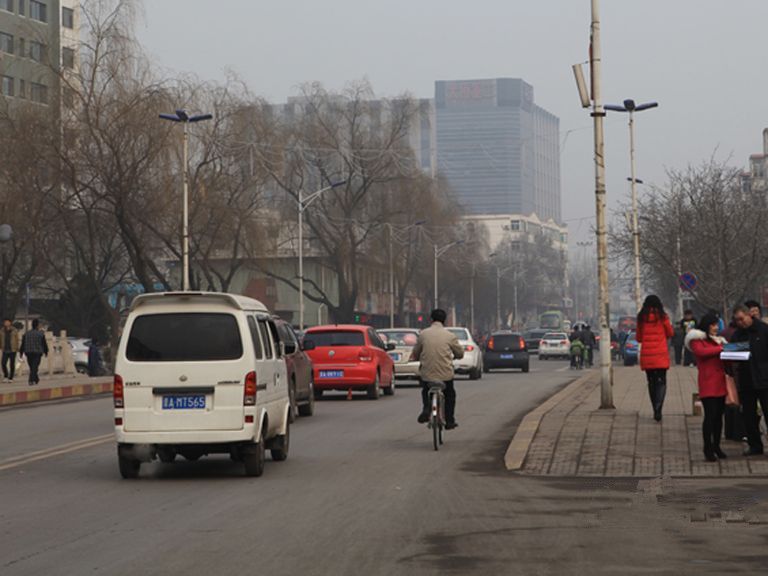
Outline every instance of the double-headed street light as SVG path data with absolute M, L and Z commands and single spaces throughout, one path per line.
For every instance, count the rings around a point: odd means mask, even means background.
M 636 185 L 643 182 L 636 178 L 635 146 L 634 139 L 634 113 L 658 107 L 658 102 L 637 104 L 631 99 L 626 99 L 622 105 L 612 105 L 608 104 L 604 106 L 606 110 L 629 113 L 630 152 L 631 174 L 629 179 L 631 183 L 632 219 L 631 225 L 633 240 L 634 272 L 634 292 L 636 307 L 639 312 L 642 302 L 640 267 L 640 244 L 638 218 L 638 202 Z
M 439 278 L 438 273 L 438 262 L 440 257 L 453 247 L 459 245 L 464 244 L 465 240 L 457 240 L 440 247 L 436 244 L 434 244 L 434 308 L 439 308 L 439 287 L 438 282 Z
M 189 252 L 189 196 L 188 183 L 189 179 L 188 160 L 188 124 L 213 119 L 212 114 L 189 115 L 187 111 L 183 109 L 179 109 L 173 114 L 167 114 L 163 113 L 158 116 L 162 119 L 183 124 L 183 212 L 182 235 L 182 287 L 183 291 L 188 291 L 190 287 Z
M 303 258 L 303 215 L 305 210 L 317 199 L 324 193 L 329 190 L 342 186 L 346 184 L 346 180 L 333 183 L 326 187 L 319 190 L 304 198 L 302 188 L 299 189 L 297 198 L 298 210 L 298 241 L 299 277 L 299 330 L 304 331 L 304 315 L 305 311 L 304 296 L 304 281 Z
M 389 283 L 389 306 L 390 328 L 394 328 L 394 264 L 393 247 L 394 227 L 391 222 L 384 223 L 388 230 Z M 421 226 L 427 222 L 426 220 L 419 220 L 411 224 L 399 228 L 399 232 L 404 232 L 419 226 Z

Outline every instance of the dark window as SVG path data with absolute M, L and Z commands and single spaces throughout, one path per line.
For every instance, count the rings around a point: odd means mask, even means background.
M 75 67 L 75 51 L 71 48 L 62 48 L 62 65 L 64 68 L 71 69 Z
M 18 14 L 23 16 L 24 14 L 25 16 L 25 6 L 26 0 L 19 0 L 18 5 Z
M 269 320 L 268 324 L 269 330 L 271 334 L 273 341 L 275 345 L 275 356 L 280 359 L 282 356 L 281 348 L 279 344 L 281 340 L 280 340 L 275 323 Z
M 10 54 L 14 54 L 14 39 L 13 35 L 4 32 L 0 32 L 0 51 Z
M 14 1 L 12 0 L 0 0 L 0 9 L 10 12 L 14 12 Z
M 69 29 L 74 29 L 74 10 L 70 8 L 64 7 L 62 9 L 62 26 Z
M 39 42 L 35 41 L 29 41 L 29 57 L 33 60 L 38 62 L 42 62 L 44 58 L 45 54 L 45 45 Z
M 126 355 L 129 361 L 146 362 L 187 362 L 237 360 L 243 356 L 243 350 L 241 336 L 236 318 L 230 314 L 202 313 L 175 313 L 171 314 L 150 314 L 137 317 L 133 324 L 127 346 Z
M 263 350 L 256 321 L 254 317 L 250 316 L 248 318 L 248 323 L 249 329 L 253 343 L 254 350 L 255 356 L 257 360 L 263 360 Z
M 387 348 L 386 347 L 383 341 L 373 329 L 368 331 L 369 339 L 372 345 L 379 348 L 383 350 Z
M 14 78 L 9 76 L 1 76 L 0 78 L 2 84 L 1 89 L 3 96 L 10 96 L 10 97 L 14 96 Z
M 30 99 L 35 102 L 45 104 L 48 102 L 48 97 L 47 86 L 38 83 L 30 83 Z
M 522 350 L 521 341 L 521 336 L 518 334 L 507 334 L 503 335 L 493 335 L 494 345 L 493 349 L 496 351 L 511 350 Z
M 26 84 L 25 80 L 21 79 L 19 81 L 19 85 L 18 96 L 21 98 L 26 98 Z
M 322 332 L 315 332 L 307 333 L 304 338 L 305 342 L 313 342 L 316 347 L 329 347 L 352 346 L 365 346 L 365 341 L 364 334 L 359 331 L 324 331 Z
M 33 19 L 37 20 L 41 22 L 48 22 L 47 9 L 47 5 L 44 3 L 37 0 L 30 0 L 29 5 L 29 16 Z
M 267 359 L 273 359 L 273 345 L 265 320 L 259 320 L 258 324 Z

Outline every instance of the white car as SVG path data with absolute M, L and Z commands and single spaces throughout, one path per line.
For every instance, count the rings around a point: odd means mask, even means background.
M 544 335 L 541 340 L 539 346 L 539 359 L 544 360 L 555 357 L 568 359 L 570 356 L 570 341 L 568 335 L 563 332 L 551 332 Z
M 468 329 L 461 327 L 449 327 L 448 330 L 457 336 L 459 342 L 464 348 L 464 356 L 462 359 L 454 360 L 454 370 L 456 374 L 468 374 L 471 380 L 476 380 L 481 378 L 483 373 L 483 357 L 482 352 L 470 333 Z
M 281 461 L 287 458 L 289 446 L 290 404 L 284 353 L 292 353 L 292 345 L 279 345 L 278 332 L 271 314 L 263 304 L 255 300 L 232 294 L 184 292 L 139 295 L 133 302 L 118 350 L 114 383 L 114 420 L 120 472 L 124 478 L 137 478 L 142 463 L 158 458 L 165 463 L 173 462 L 178 454 L 192 461 L 208 454 L 223 453 L 243 463 L 248 476 L 260 476 L 263 472 L 266 449 L 270 449 L 273 460 Z
M 414 347 L 418 341 L 419 329 L 403 328 L 401 329 L 385 329 L 377 330 L 377 332 L 385 344 L 393 344 L 395 348 L 387 353 L 394 361 L 396 377 L 418 379 L 419 375 L 420 362 L 416 361 L 410 361 L 410 357 Z

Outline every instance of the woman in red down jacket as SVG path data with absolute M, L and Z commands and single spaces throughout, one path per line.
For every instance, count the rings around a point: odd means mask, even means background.
M 650 295 L 645 300 L 637 319 L 637 340 L 640 344 L 640 368 L 646 372 L 649 394 L 654 413 L 654 419 L 659 423 L 662 418 L 662 410 L 666 392 L 666 375 L 670 366 L 669 349 L 668 341 L 674 334 L 670 320 L 663 307 L 661 300 L 655 295 Z
M 697 329 L 691 330 L 686 337 L 685 346 L 696 356 L 698 371 L 698 380 L 699 396 L 704 409 L 704 420 L 702 429 L 704 438 L 704 453 L 707 461 L 712 462 L 728 457 L 720 448 L 727 390 L 726 383 L 726 376 L 723 361 L 719 358 L 726 340 L 718 335 L 719 327 L 719 318 L 714 314 L 707 314 L 701 320 Z

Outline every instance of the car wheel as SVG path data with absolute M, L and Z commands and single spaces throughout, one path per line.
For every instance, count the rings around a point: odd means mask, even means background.
M 474 368 L 470 370 L 469 377 L 470 380 L 477 380 L 481 378 L 482 372 L 480 368 Z
M 298 407 L 298 411 L 300 416 L 305 417 L 312 416 L 314 412 L 315 398 L 316 396 L 313 383 L 311 380 L 309 386 L 310 390 L 309 397 L 307 403 L 303 404 Z
M 485 373 L 489 373 L 491 369 L 484 364 L 483 367 L 482 372 Z
M 275 438 L 273 445 L 270 450 L 272 459 L 274 461 L 285 461 L 288 457 L 290 441 L 290 420 L 286 424 L 286 430 L 284 435 L 280 435 Z
M 162 449 L 162 450 L 158 450 L 157 454 L 160 461 L 165 464 L 169 464 L 174 462 L 177 455 L 174 449 Z
M 139 460 L 129 457 L 128 450 L 118 445 L 118 463 L 121 476 L 125 479 L 134 479 L 138 478 L 140 471 L 141 463 Z
M 529 364 L 527 364 L 523 366 L 522 371 L 524 373 L 528 373 L 529 371 Z
M 375 400 L 379 399 L 381 392 L 381 390 L 379 378 L 379 374 L 377 372 L 374 383 L 367 388 L 367 395 L 368 399 Z
M 76 367 L 76 372 L 79 374 L 86 375 L 88 374 L 88 370 L 87 366 L 81 364 L 77 364 Z
M 261 442 L 252 443 L 242 449 L 242 460 L 244 465 L 246 476 L 259 477 L 263 474 L 265 462 L 265 437 L 263 432 L 262 435 Z
M 396 387 L 395 376 L 393 371 L 391 378 L 390 386 L 383 389 L 383 394 L 389 396 L 393 396 L 395 393 Z
M 323 394 L 323 390 L 321 389 L 313 388 L 313 395 L 315 400 L 318 400 L 322 398 Z

